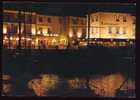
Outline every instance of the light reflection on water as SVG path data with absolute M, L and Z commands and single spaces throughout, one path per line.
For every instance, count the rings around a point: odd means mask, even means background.
M 12 85 L 9 83 L 5 84 L 3 84 L 2 87 L 2 95 L 9 95 L 12 89 Z
M 7 81 L 11 80 L 11 76 L 9 75 L 2 75 L 2 81 L 3 79 L 2 84 L 2 95 L 9 95 L 12 90 L 12 84 Z
M 75 89 L 79 89 L 88 88 L 93 91 L 93 95 L 95 93 L 96 95 L 106 97 L 115 97 L 116 91 L 116 89 L 118 89 L 124 81 L 126 79 L 119 73 L 116 74 L 108 75 L 93 77 L 91 76 L 88 80 L 85 78 L 65 78 L 61 80 L 67 80 L 67 88 L 68 88 L 74 91 Z M 57 84 L 62 84 L 64 83 L 59 81 L 60 77 L 56 76 L 57 75 L 43 74 L 45 75 L 41 75 L 41 78 L 35 79 L 30 80 L 28 84 L 28 87 L 33 90 L 36 95 L 39 96 L 47 96 L 47 94 L 50 90 L 54 90 L 58 88 L 60 86 Z M 124 89 L 135 89 L 135 83 L 131 80 L 130 80 L 121 88 Z M 88 85 L 87 83 L 88 82 Z
M 84 79 L 77 78 L 73 78 L 73 79 L 66 80 L 68 81 L 68 84 L 69 88 L 74 89 L 83 88 L 87 88 L 86 83 L 87 81 Z
M 30 80 L 28 83 L 28 87 L 34 91 L 37 96 L 46 96 L 47 92 L 56 88 L 57 86 L 58 81 L 58 77 L 54 75 L 43 74 L 45 75 L 40 75 L 41 78 L 35 79 Z
M 114 97 L 116 92 L 116 88 L 117 90 L 121 85 L 125 79 L 121 74 L 114 74 L 112 75 L 102 76 L 95 79 L 91 79 L 89 82 L 89 86 L 91 90 L 95 90 L 95 93 L 101 96 L 105 96 Z M 97 88 L 94 87 L 95 85 L 96 87 Z
M 116 95 L 116 89 L 118 89 L 126 79 L 127 78 L 122 75 L 123 74 L 117 73 L 116 74 L 106 75 L 92 76 L 92 75 L 89 77 L 76 77 L 72 78 L 64 77 L 58 77 L 57 75 L 49 74 L 41 74 L 39 78 L 35 78 L 29 81 L 28 80 L 27 86 L 28 84 L 28 89 L 31 89 L 33 93 L 34 92 L 36 96 L 51 96 L 55 95 L 60 96 L 63 96 L 63 95 L 64 94 L 59 92 L 65 91 L 64 92 L 65 94 L 64 96 L 66 96 L 73 95 L 73 93 L 77 93 L 81 94 L 78 92 L 68 92 L 71 91 L 77 91 L 78 89 L 82 89 L 82 91 L 85 91 L 87 89 L 91 90 L 93 97 L 95 93 L 97 96 L 106 97 L 115 97 Z M 12 78 L 7 78 L 7 76 L 4 76 L 3 80 L 7 80 L 3 82 L 3 85 L 2 89 L 3 95 L 10 95 L 11 92 L 15 92 L 16 94 L 16 91 L 12 91 L 12 86 L 13 88 L 14 84 L 12 84 L 8 81 Z M 136 81 L 128 79 L 122 87 L 121 90 L 126 90 L 130 89 L 131 90 L 135 90 L 135 82 Z M 71 93 L 72 94 L 67 94 L 67 93 Z M 59 95 L 59 93 L 62 94 L 60 95 Z M 49 92 L 52 91 L 54 92 Z M 64 84 L 65 83 L 67 84 Z

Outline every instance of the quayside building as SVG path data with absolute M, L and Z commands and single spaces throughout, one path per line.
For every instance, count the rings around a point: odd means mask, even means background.
M 104 12 L 100 12 L 92 13 L 89 15 L 84 17 L 76 16 L 61 16 L 45 15 L 34 12 L 15 11 L 13 10 L 3 10 L 3 47 L 6 48 L 11 49 L 15 49 L 19 47 L 23 49 L 29 48 L 36 49 L 50 49 L 55 48 L 64 49 L 68 47 L 69 44 L 72 48 L 75 41 L 78 41 L 78 46 L 87 46 L 87 42 L 89 39 L 91 44 L 95 44 L 107 46 L 123 46 L 127 45 L 132 44 L 134 43 L 135 37 L 136 20 L 135 16 L 125 13 Z

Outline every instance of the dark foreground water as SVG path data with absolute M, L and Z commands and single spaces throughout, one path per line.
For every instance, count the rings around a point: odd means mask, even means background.
M 26 81 L 24 80 L 16 79 L 19 77 L 14 78 L 15 81 L 12 85 L 12 82 L 8 82 L 3 84 L 3 94 L 10 96 L 59 96 L 63 97 L 64 96 L 78 96 L 84 97 L 82 96 L 99 97 L 115 97 L 119 96 L 116 90 L 120 88 L 120 91 L 135 90 L 135 80 L 131 79 L 127 79 L 120 73 L 113 73 L 115 74 L 107 75 L 102 75 L 86 77 L 60 77 L 56 75 L 50 74 L 41 74 L 38 76 L 36 76 L 32 79 L 22 83 L 22 81 Z M 135 93 L 133 92 L 128 93 L 130 94 L 123 94 L 120 96 L 125 97 L 135 97 Z M 22 76 L 21 78 L 23 79 Z M 23 85 L 25 86 L 20 86 Z
M 3 75 L 11 76 L 9 78 L 5 76 L 3 78 L 3 88 L 2 95 L 5 96 L 63 96 L 72 96 L 76 96 L 81 97 L 85 96 L 96 97 L 131 97 L 131 98 L 135 97 L 135 62 L 134 60 L 135 56 L 134 49 L 119 48 L 117 49 L 98 49 L 94 49 L 74 51 L 46 51 L 40 52 L 36 51 L 28 52 L 21 54 L 15 51 L 4 51 L 3 56 L 3 61 L 2 67 Z

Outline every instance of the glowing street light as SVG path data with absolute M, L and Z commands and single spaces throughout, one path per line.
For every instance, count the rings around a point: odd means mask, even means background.
M 32 35 L 35 35 L 36 32 L 35 28 L 32 28 Z
M 8 38 L 5 36 L 4 39 L 5 40 Z
M 12 36 L 11 38 L 10 36 L 10 40 L 13 40 Z
M 26 39 L 29 41 L 32 39 L 28 38 Z
M 6 34 L 7 32 L 7 30 L 5 26 L 3 29 L 3 33 Z
M 69 35 L 70 39 L 73 35 L 71 32 Z
M 22 37 L 21 39 L 24 40 L 26 38 Z
M 81 37 L 81 33 L 78 33 L 77 36 L 79 39 Z
M 37 34 L 40 34 L 42 32 L 38 31 Z
M 17 41 L 20 39 L 17 37 L 16 40 Z

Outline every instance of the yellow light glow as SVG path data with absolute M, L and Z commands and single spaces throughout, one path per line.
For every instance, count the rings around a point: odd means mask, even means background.
M 47 36 L 47 33 L 43 33 L 44 36 Z
M 38 38 L 36 38 L 36 42 L 38 42 Z
M 55 43 L 57 42 L 56 39 L 53 39 L 52 42 Z
M 8 39 L 6 35 L 4 38 L 4 40 Z
M 35 28 L 32 28 L 32 35 L 35 35 L 36 33 L 36 32 Z
M 69 36 L 70 38 L 74 36 L 73 35 L 72 33 L 69 33 Z
M 26 39 L 29 41 L 32 39 L 28 38 Z
M 90 34 L 90 38 L 94 38 L 94 35 L 92 34 Z
M 77 37 L 80 38 L 81 37 L 81 33 L 77 33 Z
M 10 40 L 13 40 L 12 36 L 11 38 L 10 36 Z
M 35 44 L 33 41 L 32 44 Z
M 55 34 L 53 35 L 57 37 L 58 35 L 59 34 Z
M 7 32 L 7 28 L 5 26 L 3 29 L 3 33 L 6 34 Z
M 47 29 L 43 29 L 43 35 L 46 36 L 47 36 Z
M 38 31 L 37 34 L 40 34 L 42 32 Z
M 18 41 L 19 39 L 17 36 L 16 40 Z
M 24 37 L 20 38 L 24 40 L 25 38 Z

